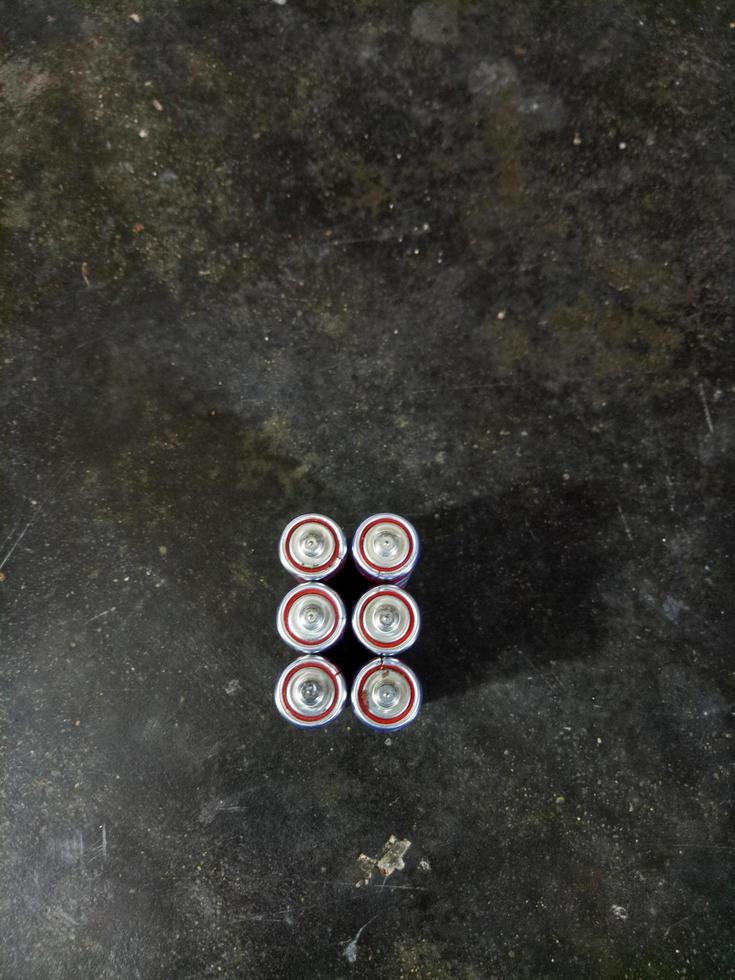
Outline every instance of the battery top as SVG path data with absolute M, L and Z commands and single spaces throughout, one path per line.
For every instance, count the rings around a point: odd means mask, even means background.
M 286 526 L 281 537 L 279 548 L 279 556 L 284 567 L 293 574 L 306 579 L 317 579 L 333 573 L 345 557 L 346 549 L 346 540 L 341 529 L 333 520 L 320 514 L 305 514 L 294 519 Z
M 406 520 L 394 514 L 386 513 L 373 515 L 362 522 L 355 535 L 353 546 L 353 553 L 356 561 L 365 571 L 380 574 L 393 574 L 410 571 L 418 556 L 418 536 L 412 525 Z

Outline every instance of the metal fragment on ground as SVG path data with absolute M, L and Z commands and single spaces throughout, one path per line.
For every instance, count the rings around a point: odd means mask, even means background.
M 404 856 L 411 846 L 411 842 L 406 839 L 398 839 L 395 835 L 391 835 L 383 847 L 382 854 L 375 858 L 362 853 L 356 859 L 363 876 L 356 883 L 356 887 L 361 887 L 369 883 L 377 870 L 383 878 L 388 878 L 395 870 L 401 870 L 405 868 Z

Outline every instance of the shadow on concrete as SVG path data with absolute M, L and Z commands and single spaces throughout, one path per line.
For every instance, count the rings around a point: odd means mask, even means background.
M 444 698 L 489 680 L 537 670 L 564 659 L 583 659 L 597 648 L 604 625 L 596 586 L 607 564 L 603 532 L 615 510 L 603 488 L 589 484 L 568 485 L 557 491 L 541 485 L 521 484 L 496 497 L 488 497 L 459 508 L 446 510 L 416 522 L 423 541 L 422 561 L 408 587 L 420 604 L 423 616 L 422 634 L 413 652 L 405 658 L 421 676 L 427 700 Z

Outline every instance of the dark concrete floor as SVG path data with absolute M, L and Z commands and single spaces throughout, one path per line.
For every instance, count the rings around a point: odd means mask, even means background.
M 735 7 L 689 2 L 399 2 L 20 0 L 3 4 L 1 153 L 2 473 L 0 908 L 2 978 L 274 978 L 735 977 L 733 780 L 733 585 L 735 449 L 735 115 Z M 290 656 L 275 636 L 274 611 L 289 583 L 275 556 L 284 521 L 307 508 L 325 511 L 351 529 L 366 514 L 387 507 L 413 519 L 424 537 L 425 554 L 411 586 L 424 611 L 425 633 L 410 661 L 424 682 L 428 701 L 415 726 L 388 739 L 358 725 L 349 711 L 320 732 L 292 731 L 274 711 L 271 687 Z M 411 841 L 404 870 L 357 888 L 359 854 L 378 855 L 391 833 Z

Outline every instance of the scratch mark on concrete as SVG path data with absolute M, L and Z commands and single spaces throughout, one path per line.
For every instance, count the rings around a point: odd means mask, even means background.
M 673 484 L 670 476 L 666 474 L 665 478 L 669 499 L 669 508 L 671 513 L 675 512 L 674 502 L 675 500 L 673 489 Z
M 566 692 L 566 685 L 562 682 L 560 677 L 556 674 L 550 663 L 542 675 L 542 679 L 551 692 L 555 692 L 556 687 Z M 530 680 L 536 670 L 533 663 L 526 653 L 521 648 L 516 646 L 515 648 L 517 652 L 525 661 L 531 670 Z M 551 676 L 553 683 L 547 675 L 547 671 Z
M 65 923 L 72 926 L 77 927 L 79 926 L 79 922 L 58 905 L 57 907 L 50 908 L 47 913 L 48 918 L 52 921 L 55 919 L 60 919 Z
M 330 243 L 333 248 L 338 248 L 358 244 L 380 243 L 398 240 L 399 241 L 406 236 L 402 233 L 392 233 L 361 238 L 341 239 L 335 240 Z
M 706 904 L 702 905 L 698 900 L 688 913 L 669 925 L 665 931 L 663 938 L 667 939 L 671 931 L 685 921 L 705 910 Z
M 284 922 L 289 925 L 294 925 L 293 909 L 290 907 L 275 911 L 269 914 L 263 913 L 251 913 L 236 917 L 233 921 L 239 922 L 246 921 L 254 921 L 266 923 L 273 923 Z
M 107 856 L 107 840 L 106 825 L 104 822 L 101 826 L 102 839 L 101 846 L 103 860 L 106 860 Z
M 32 525 L 37 515 L 35 515 L 24 527 L 13 543 L 3 559 L 0 563 L 0 569 L 1 571 Z
M 360 928 L 352 940 L 341 943 L 344 947 L 342 954 L 349 964 L 355 964 L 358 955 L 357 948 L 358 942 L 363 932 L 378 916 L 374 916 Z
M 327 878 L 321 879 L 309 879 L 295 876 L 277 875 L 256 875 L 244 874 L 240 876 L 243 881 L 256 882 L 267 882 L 278 881 L 291 883 L 299 886 L 310 885 L 324 887 L 342 887 L 355 888 L 355 880 L 331 879 Z M 388 890 L 427 891 L 427 887 L 408 885 L 394 885 L 388 884 L 383 887 Z
M 50 494 L 38 507 L 36 511 L 17 537 L 0 563 L 0 569 L 1 571 L 10 558 L 29 530 L 42 514 L 46 506 L 49 501 L 53 502 L 53 498 Z M 77 461 L 72 461 L 65 469 L 61 476 L 53 488 L 53 493 L 57 489 L 75 464 Z
M 233 813 L 242 812 L 245 808 L 237 803 L 240 796 L 236 795 L 225 799 L 214 799 L 207 802 L 201 807 L 198 819 L 200 823 L 207 825 L 211 824 L 219 813 Z
M 699 392 L 703 407 L 708 429 L 711 435 L 714 435 L 714 428 L 705 393 L 703 383 L 699 383 Z
M 487 389 L 505 387 L 504 382 L 490 382 L 483 383 L 459 385 L 439 386 L 434 388 L 424 387 L 411 389 L 405 394 L 415 394 L 437 391 L 445 391 L 449 392 L 465 390 L 483 390 Z
M 2 544 L 0 548 L 4 548 L 11 539 L 15 533 L 18 526 L 16 522 L 11 531 L 7 535 Z
M 85 626 L 92 622 L 105 616 L 112 612 L 116 611 L 116 607 L 114 606 L 108 609 L 101 612 L 92 617 L 84 623 Z
M 629 526 L 624 513 L 620 504 L 618 502 L 617 507 L 626 535 L 630 541 L 633 541 L 633 537 Z

